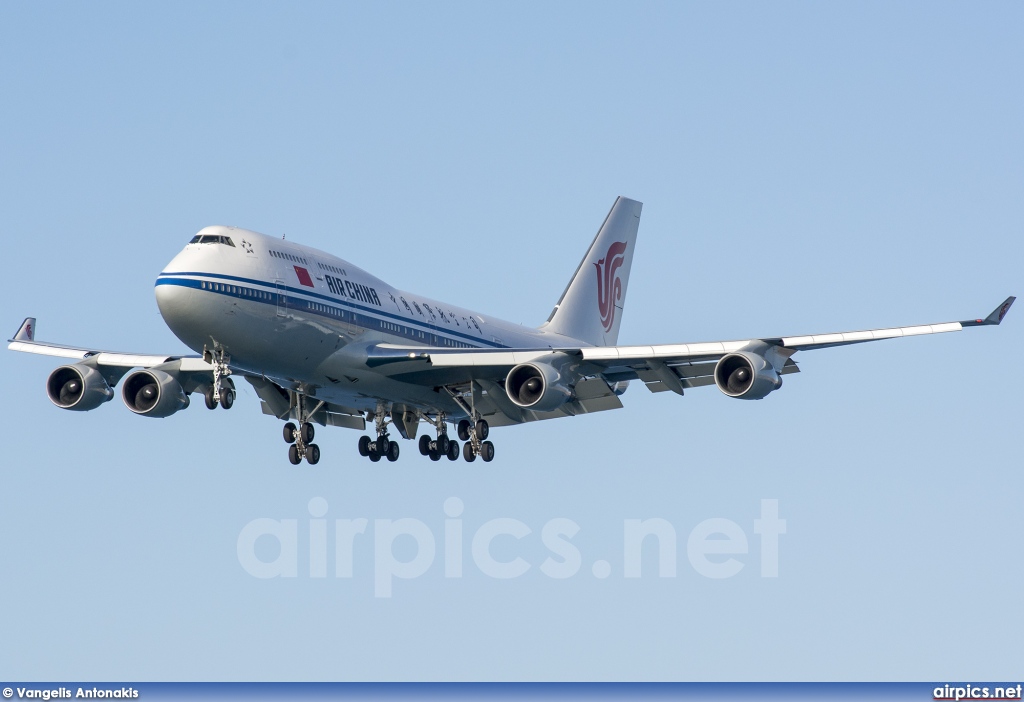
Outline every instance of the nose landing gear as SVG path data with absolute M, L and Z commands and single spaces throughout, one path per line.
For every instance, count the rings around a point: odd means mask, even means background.
M 204 391 L 205 403 L 208 409 L 214 409 L 219 405 L 225 409 L 231 409 L 236 397 L 236 392 L 233 381 L 229 378 L 231 371 L 229 367 L 230 359 L 223 348 L 218 348 L 213 351 L 204 348 L 203 359 L 213 366 L 213 383 Z

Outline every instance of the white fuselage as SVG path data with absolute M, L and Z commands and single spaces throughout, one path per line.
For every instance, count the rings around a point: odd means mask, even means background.
M 448 397 L 422 385 L 395 381 L 366 367 L 366 348 L 379 344 L 443 348 L 543 348 L 581 343 L 553 333 L 518 325 L 395 288 L 346 261 L 312 248 L 242 229 L 216 226 L 203 229 L 195 238 L 213 239 L 215 243 L 191 243 L 167 265 L 156 281 L 156 299 L 165 322 L 177 337 L 195 351 L 222 349 L 231 357 L 231 364 L 319 398 L 365 411 L 375 409 L 378 396 L 419 405 L 434 405 L 456 417 L 460 410 Z M 230 238 L 231 245 L 216 241 Z

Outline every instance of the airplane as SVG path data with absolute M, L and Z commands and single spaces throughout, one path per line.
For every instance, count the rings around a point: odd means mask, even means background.
M 783 376 L 800 372 L 793 356 L 799 352 L 886 339 L 959 331 L 965 328 L 1000 324 L 1016 297 L 1010 296 L 985 318 L 937 324 L 799 336 L 659 345 L 622 346 L 617 343 L 643 203 L 618 197 L 546 322 L 533 329 L 395 288 L 352 263 L 316 249 L 236 227 L 211 225 L 199 231 L 157 277 L 154 291 L 160 312 L 171 331 L 197 355 L 153 355 L 80 348 L 36 341 L 36 318 L 26 318 L 8 349 L 76 360 L 53 371 L 46 380 L 47 397 L 60 409 L 90 411 L 112 399 L 119 381 L 124 404 L 137 415 L 164 419 L 188 407 L 193 393 L 202 395 L 208 409 L 233 407 L 236 393 L 233 377 L 246 379 L 260 399 L 262 412 L 285 421 L 283 435 L 291 464 L 320 462 L 315 427 L 344 427 L 373 432 L 358 439 L 358 452 L 372 461 L 397 461 L 401 449 L 390 428 L 404 440 L 415 440 L 421 422 L 434 430 L 419 436 L 418 451 L 433 460 L 493 461 L 495 451 L 489 428 L 622 408 L 621 395 L 637 379 L 651 392 L 670 391 L 682 396 L 687 389 L 714 385 L 731 399 L 758 400 L 781 388 Z M 451 423 L 463 445 L 447 434 Z

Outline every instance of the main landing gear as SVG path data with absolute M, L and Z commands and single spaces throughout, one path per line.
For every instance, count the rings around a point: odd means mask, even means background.
M 291 464 L 298 465 L 304 459 L 311 465 L 317 464 L 320 459 L 320 448 L 313 441 L 315 434 L 315 426 L 308 420 L 319 408 L 322 402 L 311 411 L 306 412 L 305 397 L 297 393 L 295 398 L 297 415 L 300 420 L 299 426 L 292 422 L 287 422 L 283 429 L 283 438 L 289 445 L 288 456 Z
M 289 422 L 284 425 L 283 436 L 285 441 L 291 445 L 288 452 L 289 460 L 293 465 L 298 465 L 305 458 L 310 465 L 314 465 L 320 461 L 320 448 L 312 442 L 315 432 L 314 424 L 307 422 L 302 423 L 298 428 L 293 422 Z
M 486 420 L 480 418 L 474 423 L 466 419 L 460 421 L 457 427 L 458 437 L 466 442 L 463 447 L 463 457 L 465 461 L 472 462 L 479 456 L 485 463 L 493 460 L 495 452 L 493 443 L 486 440 L 489 434 L 489 426 Z
M 459 443 L 447 437 L 447 425 L 443 414 L 439 414 L 434 422 L 437 437 L 432 441 L 428 435 L 421 436 L 419 442 L 419 450 L 422 455 L 427 456 L 433 461 L 437 461 L 444 457 L 451 461 L 457 460 L 459 455 Z
M 478 456 L 486 462 L 492 461 L 495 454 L 494 444 L 488 441 L 489 429 L 488 422 L 477 413 L 475 408 L 477 391 L 477 384 L 472 382 L 468 393 L 457 394 L 453 389 L 445 388 L 452 398 L 469 417 L 458 421 L 457 432 L 460 439 L 465 442 L 462 453 L 465 462 L 473 462 Z M 468 405 L 465 399 L 468 395 Z
M 390 440 L 387 428 L 389 421 L 382 405 L 378 405 L 375 415 L 375 425 L 378 437 L 374 441 L 368 436 L 359 437 L 358 448 L 360 455 L 367 457 L 373 462 L 377 462 L 386 457 L 389 462 L 394 462 L 398 460 L 400 453 L 400 448 L 398 442 Z

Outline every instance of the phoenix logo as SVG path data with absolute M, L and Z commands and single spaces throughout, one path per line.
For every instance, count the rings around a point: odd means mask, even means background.
M 595 263 L 597 278 L 597 288 L 598 306 L 603 326 L 606 332 L 611 330 L 615 319 L 615 302 L 621 299 L 622 293 L 622 282 L 619 273 L 619 269 L 624 262 L 624 255 L 627 246 L 626 242 L 615 242 L 610 245 L 604 258 Z
M 1012 302 L 1006 302 L 1000 309 L 998 316 L 1000 323 L 1007 312 Z

